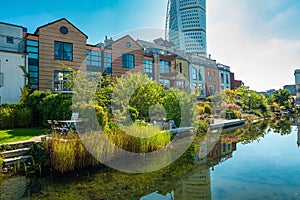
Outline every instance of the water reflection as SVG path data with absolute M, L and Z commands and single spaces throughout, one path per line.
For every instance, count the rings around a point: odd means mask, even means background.
M 288 184 L 294 183 L 295 188 L 300 186 L 298 179 L 292 177 L 300 176 L 298 167 L 300 164 L 296 159 L 290 159 L 290 156 L 295 154 L 294 150 L 289 150 L 289 145 L 294 143 L 293 147 L 299 149 L 294 145 L 300 146 L 300 120 L 292 118 L 285 118 L 268 122 L 264 121 L 255 125 L 247 124 L 244 128 L 223 132 L 218 138 L 213 134 L 209 135 L 206 139 L 199 137 L 195 140 L 194 144 L 185 155 L 171 165 L 165 168 L 154 172 L 142 174 L 129 174 L 107 169 L 96 169 L 93 171 L 88 169 L 81 173 L 73 175 L 73 174 L 61 177 L 57 176 L 33 177 L 17 177 L 16 181 L 12 178 L 1 182 L 1 199 L 20 199 L 30 197 L 32 199 L 53 199 L 57 198 L 64 199 L 80 198 L 85 199 L 138 199 L 143 196 L 158 190 L 160 194 L 166 194 L 167 192 L 174 191 L 175 200 L 188 199 L 192 200 L 217 199 L 230 195 L 236 195 L 236 199 L 240 199 L 236 194 L 246 190 L 256 191 L 265 185 L 269 184 L 268 189 L 272 190 L 272 184 L 276 184 L 272 181 L 277 177 L 278 180 L 284 180 L 288 183 L 283 187 L 289 188 Z M 294 124 L 298 126 L 298 130 L 293 130 L 292 125 Z M 274 146 L 280 146 L 284 149 L 274 149 Z M 290 141 L 290 133 L 295 133 Z M 285 170 L 280 169 L 281 165 L 286 167 Z M 252 193 L 254 196 L 263 194 Z M 289 140 L 282 140 L 287 137 Z M 273 174 L 266 177 L 266 174 Z

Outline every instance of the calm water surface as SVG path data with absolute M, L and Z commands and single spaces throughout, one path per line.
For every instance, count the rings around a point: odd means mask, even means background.
M 157 191 L 162 194 L 174 191 L 176 199 L 190 200 L 207 199 L 281 199 L 300 199 L 300 148 L 297 144 L 300 134 L 297 126 L 293 126 L 291 120 L 274 121 L 270 124 L 262 123 L 258 125 L 224 133 L 208 155 L 199 159 L 199 137 L 189 151 L 173 164 L 161 170 L 144 174 L 128 174 L 112 170 L 108 168 L 86 169 L 79 172 L 63 175 L 48 174 L 42 177 L 36 176 L 27 177 L 23 176 L 6 179 L 1 183 L 1 199 L 130 199 L 137 199 L 152 192 Z

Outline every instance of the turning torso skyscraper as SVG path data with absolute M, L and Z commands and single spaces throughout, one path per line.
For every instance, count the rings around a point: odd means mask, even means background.
M 207 47 L 206 42 L 206 0 L 168 0 L 167 12 L 166 21 L 166 39 L 167 39 L 175 44 L 175 48 L 178 49 L 183 50 L 189 53 L 194 53 L 200 55 L 206 56 Z

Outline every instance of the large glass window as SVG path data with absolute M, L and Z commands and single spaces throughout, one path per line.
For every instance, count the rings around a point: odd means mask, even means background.
M 58 60 L 67 60 L 72 61 L 73 57 L 73 45 L 72 43 L 68 43 L 55 41 L 54 54 L 54 58 Z
M 177 80 L 176 82 L 177 88 L 182 89 L 184 89 L 184 81 L 182 80 Z
M 223 85 L 224 81 L 224 75 L 225 74 L 221 73 L 221 82 Z
M 198 80 L 201 81 L 203 80 L 200 70 L 198 72 Z
M 169 66 L 169 62 L 165 61 L 160 61 L 160 73 L 169 73 L 170 71 Z
M 165 87 L 170 88 L 170 80 L 164 79 L 160 79 L 160 81 L 159 82 L 165 86 Z
M 113 54 L 109 53 L 104 52 L 104 74 L 111 74 L 112 72 L 112 55 Z
M 122 64 L 123 68 L 134 68 L 134 55 L 130 54 L 123 54 L 122 57 Z
M 87 55 L 86 60 L 88 68 L 89 66 L 96 67 L 101 67 L 101 52 L 91 50 L 87 50 Z
M 193 80 L 197 80 L 197 72 L 196 68 L 192 68 L 192 78 Z
M 152 63 L 153 65 L 152 60 L 144 60 L 144 72 L 147 73 L 152 73 Z
M 27 45 L 29 46 L 33 46 L 38 47 L 38 41 L 31 40 L 27 40 Z
M 226 76 L 226 84 L 229 84 L 229 77 L 227 73 Z
M 30 77 L 29 83 L 30 83 L 33 89 L 38 89 L 39 81 L 39 65 L 38 54 L 39 50 L 38 45 L 38 41 L 32 40 L 28 40 L 26 41 L 27 45 L 26 48 L 28 55 L 28 70 Z

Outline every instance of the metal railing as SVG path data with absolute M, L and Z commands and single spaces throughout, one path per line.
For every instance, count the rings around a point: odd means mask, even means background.
M 48 87 L 51 91 L 56 92 L 72 92 L 72 88 L 73 84 L 71 80 L 62 80 L 64 81 L 53 80 L 52 82 L 51 80 Z

